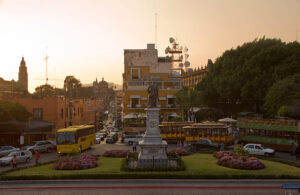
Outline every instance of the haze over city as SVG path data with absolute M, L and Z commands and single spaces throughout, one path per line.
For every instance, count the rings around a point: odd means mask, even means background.
M 157 13 L 157 47 L 160 55 L 165 55 L 164 50 L 169 44 L 168 39 L 172 36 L 178 39 L 179 43 L 189 48 L 191 67 L 205 66 L 208 58 L 214 60 L 226 50 L 264 36 L 268 38 L 279 38 L 286 42 L 297 40 L 297 30 L 300 39 L 300 1 L 296 0 L 283 1 L 279 0 L 270 1 L 266 0 L 205 0 L 191 0 L 187 1 L 171 0 L 111 0 L 54 0 L 50 1 L 32 0 L 0 0 L 0 50 L 1 54 L 0 63 L 0 76 L 7 80 L 17 79 L 18 69 L 22 56 L 24 56 L 28 67 L 29 91 L 33 92 L 37 86 L 45 83 L 45 56 L 47 47 L 49 58 L 49 83 L 58 87 L 62 87 L 63 79 L 68 75 L 73 75 L 84 83 L 91 83 L 97 76 L 99 80 L 103 76 L 108 82 L 122 83 L 123 63 L 123 49 L 146 48 L 146 43 L 155 43 L 155 13 Z

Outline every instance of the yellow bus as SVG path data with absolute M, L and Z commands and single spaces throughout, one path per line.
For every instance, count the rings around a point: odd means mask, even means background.
M 61 154 L 68 153 L 80 153 L 84 150 L 88 149 L 89 148 L 95 144 L 95 130 L 94 125 L 84 125 L 80 126 L 71 126 L 67 128 L 61 129 L 57 131 L 56 135 L 57 153 Z

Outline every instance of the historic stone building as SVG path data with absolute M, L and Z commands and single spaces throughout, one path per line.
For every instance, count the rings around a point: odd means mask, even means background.
M 28 76 L 26 64 L 26 63 L 23 56 L 22 59 L 20 63 L 18 77 L 18 81 L 13 80 L 9 81 L 7 81 L 2 78 L 0 78 L 0 93 L 4 95 L 11 95 L 11 94 L 15 95 L 15 94 L 17 95 L 21 93 L 24 94 L 24 93 L 28 93 Z
M 208 62 L 207 66 L 199 68 L 200 67 L 193 69 L 190 68 L 186 70 L 188 71 L 183 71 L 181 75 L 182 77 L 182 81 L 183 87 L 191 88 L 195 88 L 199 82 L 203 79 L 203 77 L 207 74 L 209 65 L 213 62 L 210 60 L 208 60 Z

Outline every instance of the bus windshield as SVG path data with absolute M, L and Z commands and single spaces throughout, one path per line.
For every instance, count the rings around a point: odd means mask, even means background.
M 75 136 L 75 132 L 61 132 L 63 133 L 58 133 L 57 136 L 57 143 L 58 145 L 67 144 L 75 144 L 76 142 Z

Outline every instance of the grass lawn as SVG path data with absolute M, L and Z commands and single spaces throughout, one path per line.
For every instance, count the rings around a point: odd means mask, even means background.
M 186 171 L 170 172 L 128 172 L 120 171 L 123 158 L 100 158 L 99 161 L 100 166 L 95 168 L 83 170 L 66 171 L 56 170 L 53 169 L 53 164 L 41 165 L 41 166 L 14 171 L 3 174 L 0 179 L 84 179 L 82 178 L 93 179 L 100 178 L 98 179 L 113 178 L 185 178 L 256 178 L 300 178 L 300 168 L 276 162 L 265 160 L 261 160 L 266 166 L 266 168 L 261 170 L 242 170 L 234 169 L 218 166 L 216 163 L 217 160 L 210 154 L 194 154 L 189 156 L 183 157 L 186 167 Z

